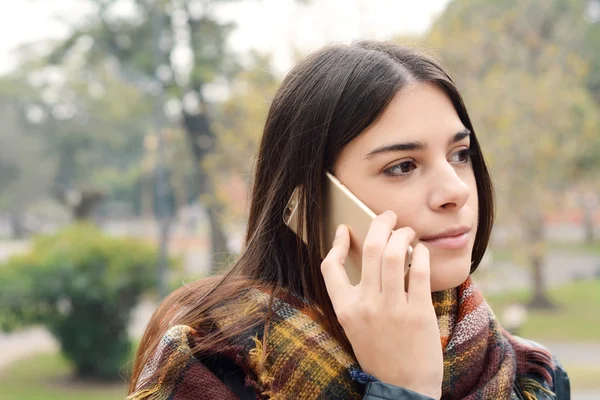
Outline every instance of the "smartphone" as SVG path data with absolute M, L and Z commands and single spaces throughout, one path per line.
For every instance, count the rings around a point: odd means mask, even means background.
M 350 232 L 350 246 L 349 253 L 344 265 L 351 284 L 356 285 L 360 282 L 362 266 L 362 248 L 372 221 L 377 215 L 370 209 L 332 174 L 327 171 L 324 198 L 324 207 L 323 218 L 321 222 L 321 255 L 323 259 L 331 249 L 337 227 L 341 224 L 347 225 Z M 284 223 L 298 235 L 298 189 L 296 189 L 289 200 L 284 213 Z M 409 246 L 405 263 L 405 276 L 411 261 L 412 247 Z M 306 237 L 302 237 L 303 241 L 307 242 Z

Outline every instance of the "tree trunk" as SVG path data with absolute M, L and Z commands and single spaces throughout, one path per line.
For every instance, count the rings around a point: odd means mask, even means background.
M 227 238 L 218 216 L 220 211 L 209 204 L 204 204 L 210 227 L 211 251 L 211 264 L 209 270 L 210 275 L 215 274 L 227 267 L 232 255 L 229 249 Z M 201 166 L 196 169 L 196 177 L 200 190 L 200 198 L 212 194 L 211 185 Z
M 208 207 L 207 212 L 209 218 L 211 230 L 212 255 L 211 274 L 215 274 L 227 267 L 231 261 L 232 254 L 229 248 L 227 240 L 217 216 L 217 211 Z
M 202 166 L 204 155 L 214 149 L 214 134 L 211 129 L 207 115 L 202 113 L 193 115 L 184 112 L 184 125 L 194 158 L 195 174 L 195 178 L 199 188 L 200 196 L 212 195 L 213 190 L 208 177 Z M 211 255 L 212 261 L 210 269 L 211 274 L 216 273 L 226 267 L 232 255 L 229 249 L 227 239 L 218 217 L 218 210 L 214 209 L 209 205 L 205 204 L 210 224 L 211 235 Z M 199 88 L 196 92 L 200 93 Z
M 585 204 L 583 210 L 583 225 L 585 237 L 585 242 L 588 244 L 593 244 L 595 241 L 594 225 L 593 214 L 593 209 Z
M 594 221 L 594 214 L 597 201 L 596 200 L 594 194 L 589 194 L 582 199 L 581 203 L 583 214 L 583 220 L 584 236 L 586 244 L 592 244 L 595 242 Z
M 93 214 L 95 210 L 103 199 L 105 194 L 95 190 L 85 190 L 81 192 L 82 196 L 80 202 L 76 205 L 71 207 L 74 219 L 77 221 L 93 221 Z
M 211 265 L 209 270 L 211 275 L 217 273 L 227 267 L 231 259 L 232 255 L 228 245 L 228 241 L 224 230 L 218 217 L 219 214 L 218 209 L 205 204 L 205 209 L 209 220 L 210 228 L 211 250 Z M 208 190 L 206 191 L 202 190 L 203 194 L 208 194 Z
M 11 213 L 9 217 L 9 221 L 11 228 L 11 238 L 16 240 L 25 238 L 27 232 L 24 223 L 22 216 L 18 213 Z
M 105 197 L 104 193 L 102 191 L 94 189 L 74 190 L 75 189 L 70 190 L 60 186 L 56 186 L 53 190 L 54 197 L 68 209 L 74 221 L 93 221 L 93 213 L 97 207 Z
M 140 213 L 145 220 L 152 220 L 155 215 L 155 210 L 154 199 L 155 195 L 154 188 L 154 182 L 153 175 L 151 171 L 142 174 L 140 178 Z
M 547 295 L 545 286 L 544 261 L 542 256 L 533 252 L 530 259 L 532 268 L 533 282 L 533 288 L 534 290 L 533 297 L 528 304 L 529 308 L 544 309 L 550 309 L 554 308 L 554 304 L 549 299 Z
M 544 234 L 544 222 L 542 214 L 539 211 L 530 209 L 526 216 L 523 220 L 527 223 L 526 229 L 529 246 L 529 257 L 532 275 L 533 297 L 527 305 L 531 308 L 545 309 L 554 308 L 554 306 L 547 296 L 544 269 L 544 250 L 543 246 Z

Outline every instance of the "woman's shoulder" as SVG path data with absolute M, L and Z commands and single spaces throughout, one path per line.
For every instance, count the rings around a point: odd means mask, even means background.
M 157 355 L 163 355 L 167 356 L 171 353 L 192 355 L 191 343 L 193 343 L 194 339 L 199 337 L 199 332 L 190 326 L 186 325 L 176 325 L 171 327 L 164 333 L 158 346 L 156 352 Z
M 195 329 L 186 325 L 177 325 L 168 329 L 162 337 L 150 360 L 146 363 L 138 381 L 135 391 L 127 397 L 127 400 L 170 399 L 184 399 L 193 398 L 208 399 L 217 398 L 227 400 L 234 400 L 240 398 L 203 363 L 193 355 L 193 343 L 200 333 Z M 186 362 L 176 363 L 183 358 Z
M 570 380 L 566 371 L 557 357 L 544 345 L 536 341 L 518 336 L 513 336 L 514 338 L 523 343 L 532 347 L 544 350 L 552 355 L 553 365 L 547 369 L 552 377 L 552 386 L 550 390 L 555 393 L 556 399 L 560 400 L 565 399 L 570 399 Z

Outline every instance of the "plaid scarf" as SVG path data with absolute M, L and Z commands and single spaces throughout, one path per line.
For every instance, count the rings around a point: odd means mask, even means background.
M 553 359 L 547 351 L 534 347 L 521 339 L 512 336 L 499 325 L 491 309 L 480 292 L 469 278 L 457 288 L 432 294 L 440 332 L 444 359 L 444 377 L 442 385 L 443 399 L 519 399 L 516 389 L 528 400 L 538 399 L 537 393 L 554 396 L 548 388 L 552 378 L 549 371 L 554 369 Z
M 361 371 L 355 359 L 343 349 L 339 343 L 325 331 L 318 322 L 322 314 L 304 300 L 285 291 L 272 297 L 268 291 L 250 289 L 237 301 L 231 302 L 218 311 L 218 315 L 228 315 L 213 321 L 218 330 L 230 327 L 241 317 L 256 314 L 269 314 L 268 323 L 231 339 L 227 344 L 216 347 L 208 354 L 229 358 L 245 371 L 246 385 L 252 387 L 261 398 L 276 399 L 361 399 L 364 392 L 364 384 L 373 378 Z M 549 388 L 551 380 L 550 371 L 554 367 L 550 354 L 510 335 L 500 327 L 487 303 L 469 278 L 460 287 L 432 294 L 444 353 L 444 377 L 442 385 L 443 399 L 466 399 L 473 400 L 554 398 Z M 178 326 L 171 329 L 161 344 L 154 359 L 147 367 L 142 376 L 150 374 L 161 364 L 168 363 L 172 354 L 190 353 L 194 337 L 201 333 L 189 327 Z M 128 398 L 133 400 L 145 398 L 162 399 L 184 398 L 173 394 L 174 385 L 156 381 Z M 201 363 L 193 362 L 184 368 L 200 369 Z M 165 396 L 143 397 L 141 393 L 161 393 Z

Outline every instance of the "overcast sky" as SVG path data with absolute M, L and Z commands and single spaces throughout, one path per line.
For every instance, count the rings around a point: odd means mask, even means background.
M 226 17 L 236 22 L 239 27 L 231 37 L 231 44 L 235 49 L 243 51 L 253 48 L 273 53 L 276 67 L 282 71 L 289 67 L 292 45 L 304 51 L 310 51 L 332 41 L 347 41 L 359 38 L 387 38 L 393 35 L 405 33 L 416 34 L 425 32 L 435 17 L 445 8 L 447 0 L 310 0 L 310 7 L 300 7 L 292 0 L 247 0 L 227 5 L 223 12 Z M 58 19 L 77 20 L 88 11 L 85 0 L 4 0 L 0 10 L 0 73 L 14 67 L 16 60 L 11 50 L 22 44 L 47 38 L 59 38 L 67 34 L 67 27 Z

